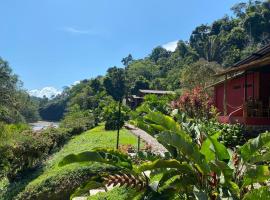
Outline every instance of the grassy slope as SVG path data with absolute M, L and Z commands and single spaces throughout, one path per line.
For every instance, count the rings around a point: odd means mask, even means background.
M 58 164 L 61 159 L 67 155 L 73 153 L 77 153 L 95 148 L 96 147 L 113 148 L 115 147 L 116 131 L 105 131 L 103 126 L 99 126 L 77 136 L 72 139 L 58 152 L 53 155 L 47 162 L 43 170 L 37 177 L 30 181 L 26 179 L 27 184 L 23 192 L 19 195 L 19 199 L 35 199 L 37 196 L 40 199 L 46 199 L 50 195 L 55 195 L 55 197 L 50 196 L 50 199 L 60 199 L 64 196 L 60 197 L 68 190 L 73 190 L 75 186 L 79 185 L 82 179 L 86 179 L 93 175 L 93 171 L 95 172 L 99 170 L 105 170 L 106 166 L 93 163 L 90 167 L 87 165 L 82 167 L 78 164 L 72 164 L 59 169 Z M 128 131 L 123 128 L 120 133 L 120 144 L 131 144 L 136 147 L 137 138 Z M 70 180 L 69 176 L 73 178 L 74 180 Z M 76 179 L 76 176 L 81 179 Z M 74 183 L 71 182 L 75 180 Z
M 62 158 L 69 154 L 74 153 L 78 153 L 92 149 L 98 147 L 111 148 L 115 148 L 116 144 L 116 131 L 106 131 L 104 130 L 104 126 L 99 126 L 82 134 L 78 136 L 71 140 L 68 144 L 64 146 L 62 150 L 55 154 L 52 158 L 48 163 L 49 168 L 50 168 L 54 169 L 59 167 L 57 165 Z M 123 128 L 120 132 L 120 145 L 123 144 L 130 144 L 136 147 L 137 142 L 137 138 L 133 135 L 127 130 Z

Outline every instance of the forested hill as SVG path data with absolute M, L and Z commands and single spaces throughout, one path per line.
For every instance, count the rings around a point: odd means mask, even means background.
M 177 47 L 174 52 L 168 51 L 160 46 L 153 49 L 151 53 L 146 57 L 141 59 L 133 59 L 132 55 L 129 55 L 122 60 L 124 67 L 116 68 L 110 68 L 105 76 L 101 76 L 90 80 L 84 80 L 79 84 L 73 87 L 65 89 L 63 93 L 50 101 L 43 101 L 40 111 L 41 116 L 46 119 L 53 120 L 57 120 L 62 117 L 64 111 L 68 111 L 75 107 L 82 110 L 91 110 L 93 113 L 100 106 L 99 103 L 109 97 L 106 92 L 106 88 L 104 84 L 104 78 L 109 77 L 117 77 L 113 74 L 121 73 L 125 75 L 126 94 L 136 94 L 139 89 L 147 89 L 180 90 L 184 88 L 191 88 L 198 85 L 204 86 L 214 81 L 211 77 L 212 74 L 221 69 L 230 66 L 266 44 L 270 42 L 270 0 L 265 1 L 251 1 L 237 4 L 232 7 L 233 16 L 226 15 L 222 18 L 215 21 L 211 24 L 203 24 L 195 27 L 188 41 L 179 40 Z
M 222 18 L 215 21 L 211 24 L 202 24 L 195 28 L 190 37 L 189 41 L 185 41 L 179 40 L 177 47 L 174 52 L 168 51 L 160 46 L 154 48 L 146 58 L 134 60 L 131 54 L 121 60 L 125 70 L 127 89 L 127 94 L 136 94 L 139 89 L 147 89 L 180 90 L 183 88 L 191 88 L 197 85 L 203 86 L 214 81 L 210 76 L 218 70 L 225 68 L 244 58 L 264 45 L 270 42 L 270 1 L 250 1 L 247 3 L 240 3 L 232 6 L 233 16 L 226 15 Z M 71 88 L 67 88 L 64 92 L 41 108 L 41 115 L 44 117 L 56 117 L 52 115 L 57 111 L 59 117 L 66 108 L 78 105 L 82 109 L 88 109 L 93 110 L 97 105 L 96 101 L 107 95 L 103 83 L 103 76 L 94 79 L 81 81 L 81 83 Z M 105 76 L 112 74 L 113 68 L 110 68 Z
M 39 119 L 38 109 L 39 105 L 39 100 L 36 98 L 28 96 L 30 95 L 26 91 L 22 89 L 21 84 L 17 76 L 13 73 L 11 68 L 10 68 L 9 64 L 0 57 L 0 129 L 2 122 L 10 123 L 25 122 L 31 122 L 35 121 Z

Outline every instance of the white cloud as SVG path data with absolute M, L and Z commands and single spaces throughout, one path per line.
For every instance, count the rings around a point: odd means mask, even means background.
M 42 98 L 44 96 L 48 97 L 49 98 L 53 97 L 51 96 L 55 96 L 62 93 L 60 92 L 62 91 L 55 89 L 57 88 L 51 87 L 45 87 L 41 89 L 37 89 L 31 90 L 28 92 L 31 96 L 34 96 Z
M 74 34 L 86 34 L 91 35 L 96 34 L 95 32 L 91 30 L 87 30 L 79 29 L 72 27 L 64 27 L 62 30 L 66 32 L 68 32 Z
M 175 51 L 175 50 L 177 46 L 178 41 L 171 41 L 173 42 L 169 42 L 161 46 L 164 48 L 169 51 L 173 51 L 171 52 Z
M 76 85 L 80 83 L 80 81 L 75 81 L 72 85 L 72 86 Z

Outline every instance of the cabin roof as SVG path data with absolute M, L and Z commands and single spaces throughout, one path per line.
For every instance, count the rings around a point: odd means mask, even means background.
M 144 90 L 140 89 L 139 91 L 144 94 L 175 94 L 175 92 L 171 91 L 157 90 Z
M 240 77 L 245 73 L 242 72 L 240 72 L 233 75 L 234 76 L 229 76 L 227 79 L 227 81 Z M 225 79 L 218 81 L 212 84 L 205 87 L 205 89 L 206 89 L 216 86 L 225 82 Z
M 270 53 L 270 43 L 266 45 L 257 51 L 253 53 L 249 56 L 242 60 L 234 64 L 232 67 L 237 67 L 241 65 L 249 63 L 256 60 L 264 58 L 264 57 L 269 55 Z
M 142 99 L 144 98 L 136 95 L 132 95 L 130 96 L 134 99 Z
M 269 44 L 265 46 L 259 50 L 251 54 L 251 55 L 244 59 L 238 62 L 234 65 L 223 71 L 217 74 L 216 75 L 216 76 L 220 76 L 236 72 L 249 70 L 266 66 L 266 65 L 270 64 L 270 42 Z

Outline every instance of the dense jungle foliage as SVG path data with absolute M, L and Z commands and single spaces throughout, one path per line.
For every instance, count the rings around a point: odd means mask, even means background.
M 140 59 L 134 59 L 130 54 L 121 60 L 125 68 L 126 95 L 133 94 L 137 94 L 139 89 L 150 89 L 172 90 L 191 89 L 196 86 L 203 87 L 212 83 L 215 81 L 211 75 L 224 68 L 231 66 L 238 61 L 244 58 L 264 45 L 270 42 L 270 5 L 269 0 L 265 1 L 252 1 L 237 4 L 232 7 L 233 16 L 226 15 L 222 18 L 215 21 L 211 24 L 204 24 L 200 25 L 194 29 L 188 41 L 179 40 L 178 44 L 174 52 L 168 51 L 161 46 L 154 48 L 150 54 L 144 58 Z M 106 91 L 104 83 L 104 79 L 109 75 L 113 68 L 110 68 L 105 76 L 101 76 L 94 79 L 84 80 L 79 84 L 70 88 L 66 88 L 62 94 L 47 103 L 41 107 L 41 116 L 45 119 L 51 119 L 56 120 L 54 113 L 59 113 L 57 119 L 61 118 L 66 108 L 75 104 L 79 105 L 81 109 L 90 109 L 94 112 L 99 113 L 97 104 L 96 99 L 103 101 L 108 97 L 104 91 Z
M 270 176 L 269 165 L 269 133 L 265 133 L 253 140 L 243 136 L 244 127 L 219 124 L 215 119 L 217 112 L 212 106 L 211 97 L 207 94 L 203 93 L 202 88 L 216 81 L 212 75 L 244 58 L 264 45 L 270 42 L 270 0 L 265 1 L 250 1 L 246 3 L 240 3 L 232 7 L 233 16 L 226 16 L 215 21 L 211 24 L 204 24 L 195 28 L 187 42 L 180 39 L 174 52 L 168 51 L 161 46 L 155 47 L 149 55 L 141 59 L 134 59 L 130 54 L 122 60 L 123 67 L 111 67 L 104 76 L 82 80 L 79 84 L 69 87 L 65 87 L 61 94 L 52 99 L 31 97 L 23 88 L 18 76 L 13 73 L 8 63 L 0 58 L 0 200 L 6 194 L 11 199 L 25 189 L 26 183 L 21 182 L 37 173 L 42 173 L 42 163 L 79 134 L 104 122 L 105 129 L 114 130 L 123 126 L 124 122 L 132 118 L 135 124 L 157 138 L 167 149 L 169 153 L 163 158 L 153 156 L 150 152 L 138 155 L 140 158 L 131 161 L 127 156 L 113 150 L 100 149 L 69 156 L 62 160 L 60 167 L 78 161 L 94 161 L 115 165 L 112 167 L 107 165 L 103 168 L 109 169 L 108 174 L 115 171 L 120 172 L 111 176 L 105 176 L 106 181 L 114 184 L 119 183 L 123 185 L 129 181 L 142 192 L 138 198 L 145 195 L 149 199 L 164 195 L 164 199 L 183 198 L 215 199 L 226 197 L 237 199 L 251 199 L 258 198 L 259 193 L 270 196 L 266 186 Z M 69 185 L 64 189 L 67 196 L 73 192 L 75 186 L 98 187 L 103 186 L 102 177 L 95 175 L 102 171 L 99 164 L 93 172 L 91 166 L 72 165 L 67 167 L 64 175 L 60 173 L 61 169 L 55 172 L 58 176 L 43 180 L 26 188 L 26 192 L 22 194 L 21 199 L 35 199 L 36 192 L 45 199 L 48 191 L 61 191 L 62 183 Z M 122 99 L 132 94 L 138 94 L 139 89 L 155 89 L 176 91 L 179 97 L 158 97 L 153 95 L 145 96 L 144 102 L 137 110 L 132 112 L 126 105 L 122 105 Z M 60 129 L 51 128 L 34 133 L 26 123 L 39 120 L 60 121 Z M 61 199 L 61 192 L 55 194 L 51 192 L 51 199 Z M 89 141 L 82 136 L 80 145 L 86 145 Z M 91 145 L 98 145 L 98 136 L 91 141 Z M 145 175 L 144 171 L 151 171 L 151 177 Z M 151 181 L 154 176 L 158 176 L 155 183 Z M 117 109 L 121 104 L 122 112 Z M 115 145 L 110 140 L 110 146 Z M 75 172 L 70 176 L 69 171 Z M 72 188 L 69 182 L 74 183 Z M 138 192 L 130 189 L 132 193 Z M 119 115 L 121 120 L 117 122 Z M 143 163 L 141 167 L 136 166 Z
M 38 110 L 39 106 L 39 101 L 35 98 L 30 97 L 26 91 L 22 89 L 22 84 L 19 80 L 17 76 L 13 73 L 8 63 L 1 58 L 0 59 L 0 122 L 10 123 L 25 122 L 30 122 L 38 120 L 39 118 Z

